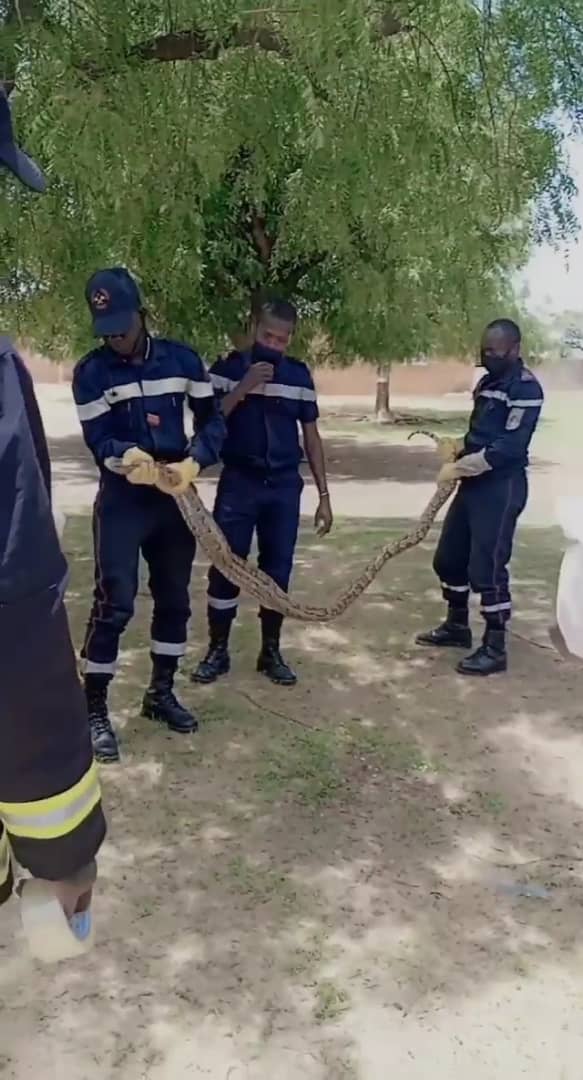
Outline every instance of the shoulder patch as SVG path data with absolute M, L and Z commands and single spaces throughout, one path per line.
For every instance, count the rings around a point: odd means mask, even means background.
M 506 426 L 506 431 L 515 431 L 519 428 L 525 414 L 525 408 L 521 407 L 514 407 L 510 409 L 507 419 Z

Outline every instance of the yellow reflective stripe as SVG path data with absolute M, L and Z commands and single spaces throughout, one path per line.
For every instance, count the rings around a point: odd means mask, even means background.
M 6 882 L 9 876 L 10 870 L 10 849 L 6 832 L 2 832 L 0 835 L 0 887 L 2 887 Z
M 25 803 L 0 803 L 0 817 L 11 834 L 19 837 L 35 839 L 54 839 L 66 835 L 79 826 L 91 812 L 100 800 L 100 789 L 96 765 L 93 762 L 90 768 L 77 784 L 58 795 L 42 800 Z

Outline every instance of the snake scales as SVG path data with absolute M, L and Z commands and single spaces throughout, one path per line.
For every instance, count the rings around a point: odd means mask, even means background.
M 321 607 L 300 603 L 281 590 L 269 576 L 232 552 L 222 532 L 205 506 L 193 485 L 187 493 L 176 497 L 177 504 L 189 528 L 209 560 L 227 579 L 265 607 L 292 619 L 312 623 L 328 622 L 339 618 L 371 584 L 388 561 L 419 544 L 427 535 L 439 511 L 454 491 L 456 484 L 452 482 L 438 487 L 422 513 L 416 526 L 402 536 L 386 544 L 368 564 L 359 576 L 337 595 L 331 604 Z M 439 446 L 443 460 L 451 460 L 454 454 L 449 440 L 441 439 L 433 434 L 419 431 L 412 434 L 428 435 Z

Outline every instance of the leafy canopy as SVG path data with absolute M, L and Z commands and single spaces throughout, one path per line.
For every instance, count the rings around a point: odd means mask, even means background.
M 159 329 L 213 351 L 240 322 L 258 290 L 270 286 L 299 300 L 307 332 L 321 327 L 341 355 L 402 358 L 433 349 L 464 346 L 511 295 L 509 276 L 525 259 L 533 237 L 566 235 L 575 229 L 568 202 L 573 190 L 561 156 L 566 123 L 576 121 L 583 96 L 583 0 L 393 0 L 269 0 L 257 7 L 244 0 L 0 0 L 0 76 L 17 84 L 13 96 L 18 129 L 50 174 L 50 194 L 39 200 L 7 186 L 0 201 L 0 314 L 4 325 L 13 330 L 16 311 L 27 336 L 52 355 L 76 353 L 88 344 L 88 317 L 83 298 L 84 279 L 99 266 L 125 264 L 137 272 Z

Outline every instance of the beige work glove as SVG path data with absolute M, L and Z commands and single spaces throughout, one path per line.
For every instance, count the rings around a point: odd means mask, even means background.
M 200 467 L 198 463 L 188 456 L 182 462 L 166 464 L 160 467 L 159 474 L 156 484 L 159 490 L 166 494 L 174 496 L 183 495 L 194 482 L 200 473 Z
M 136 485 L 155 485 L 158 475 L 158 468 L 151 455 L 137 447 L 132 447 L 125 452 L 121 460 L 123 469 L 129 483 Z

